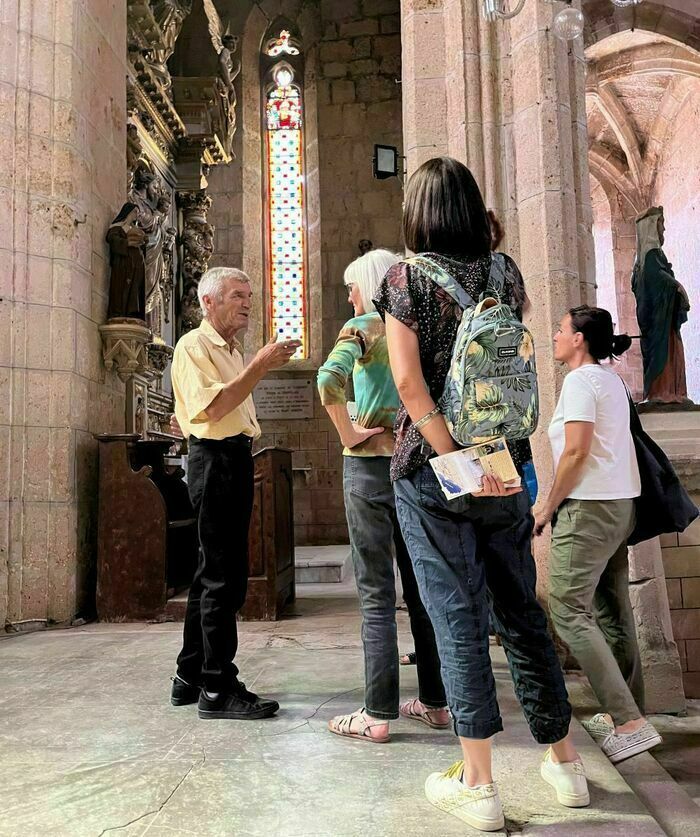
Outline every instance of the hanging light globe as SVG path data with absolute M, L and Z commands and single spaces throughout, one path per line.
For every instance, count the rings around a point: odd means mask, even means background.
M 571 41 L 582 35 L 584 28 L 584 17 L 581 11 L 573 7 L 569 6 L 562 10 L 555 16 L 552 27 L 555 36 L 564 41 Z

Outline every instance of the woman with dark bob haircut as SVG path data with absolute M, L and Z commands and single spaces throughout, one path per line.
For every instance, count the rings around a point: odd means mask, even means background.
M 464 759 L 446 771 L 430 774 L 424 787 L 430 802 L 482 831 L 497 830 L 505 826 L 502 808 L 492 774 L 492 737 L 503 729 L 489 654 L 489 616 L 506 652 L 516 691 L 536 741 L 550 745 L 540 769 L 543 777 L 556 791 L 559 802 L 573 808 L 590 803 L 583 767 L 569 737 L 571 708 L 546 619 L 535 595 L 536 570 L 531 550 L 533 523 L 527 494 L 519 488 L 506 488 L 498 478 L 484 476 L 481 493 L 447 501 L 428 460 L 459 449 L 436 406 L 443 392 L 462 310 L 451 295 L 406 259 L 388 270 L 374 304 L 385 319 L 390 363 L 401 400 L 395 426 L 396 443 L 391 468 L 399 521 L 414 567 L 421 597 L 435 629 L 444 683 Z M 488 285 L 492 266 L 490 221 L 479 189 L 469 169 L 454 159 L 443 157 L 429 160 L 414 173 L 406 188 L 403 226 L 406 246 L 451 276 L 472 299 L 477 301 Z M 520 318 L 526 299 L 522 278 L 513 260 L 505 256 L 503 298 Z M 509 442 L 510 452 L 519 471 L 532 459 L 528 441 Z

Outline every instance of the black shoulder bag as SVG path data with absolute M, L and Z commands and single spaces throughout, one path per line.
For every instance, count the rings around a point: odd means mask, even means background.
M 628 391 L 630 418 L 630 430 L 634 443 L 641 481 L 641 495 L 635 499 L 636 522 L 634 530 L 627 540 L 630 546 L 666 533 L 683 532 L 700 514 L 698 508 L 693 502 L 681 483 L 670 461 L 664 452 L 644 430 L 635 406 Z

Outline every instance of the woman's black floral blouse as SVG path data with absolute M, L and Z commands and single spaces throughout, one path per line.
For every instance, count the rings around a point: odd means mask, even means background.
M 418 337 L 422 372 L 432 398 L 437 402 L 442 395 L 450 364 L 452 352 L 462 314 L 462 310 L 449 294 L 414 267 L 401 261 L 388 271 L 373 301 L 377 310 L 384 317 L 388 313 L 415 332 Z M 396 480 L 409 475 L 427 462 L 435 453 L 416 428 L 402 403 L 397 414 L 395 426 L 395 446 L 391 466 L 391 479 Z M 476 301 L 485 290 L 491 266 L 490 253 L 473 261 L 462 260 L 431 253 L 425 253 L 432 259 L 440 263 Z M 521 273 L 513 260 L 506 255 L 506 300 L 520 319 L 527 299 Z M 526 441 L 509 442 L 509 449 L 517 467 L 532 458 L 530 443 Z

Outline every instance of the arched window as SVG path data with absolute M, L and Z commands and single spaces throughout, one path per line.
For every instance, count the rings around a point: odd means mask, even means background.
M 307 262 L 305 224 L 303 61 L 300 48 L 287 29 L 282 29 L 264 45 L 262 60 L 264 100 L 264 122 L 266 179 L 267 275 L 268 325 L 270 333 L 301 340 L 302 344 L 294 359 L 306 359 L 309 353 L 307 310 Z

